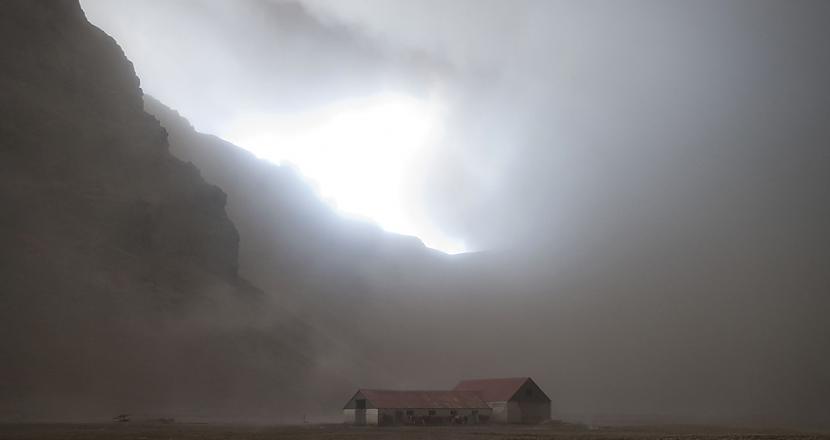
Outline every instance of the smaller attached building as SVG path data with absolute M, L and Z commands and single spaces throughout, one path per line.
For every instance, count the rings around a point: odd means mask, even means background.
M 469 391 L 423 391 L 375 390 L 359 389 L 344 407 L 344 421 L 349 424 L 359 425 L 434 424 L 471 424 L 486 423 L 492 415 L 491 407 L 475 392 Z

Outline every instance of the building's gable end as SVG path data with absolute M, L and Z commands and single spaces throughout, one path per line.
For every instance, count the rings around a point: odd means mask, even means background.
M 355 401 L 360 394 L 360 390 L 359 390 L 344 404 L 343 409 L 354 409 L 355 407 Z
M 366 401 L 366 405 L 364 409 L 377 408 L 366 396 L 362 391 L 363 390 L 358 390 L 352 397 L 344 406 L 343 409 L 356 409 L 357 405 L 357 400 L 361 399 Z
M 508 401 L 541 402 L 551 402 L 551 400 L 532 378 L 527 378 L 511 397 Z

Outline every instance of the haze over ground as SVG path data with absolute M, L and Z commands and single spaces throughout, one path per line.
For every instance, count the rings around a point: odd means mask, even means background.
M 179 342 L 222 341 L 203 350 L 205 383 L 214 375 L 235 386 L 202 389 L 197 379 L 187 387 L 174 380 L 194 367 L 189 362 L 137 384 L 147 402 L 130 402 L 126 389 L 111 400 L 139 407 L 166 400 L 221 418 L 228 407 L 266 418 L 270 411 L 334 413 L 355 386 L 444 388 L 465 377 L 530 375 L 552 396 L 555 415 L 589 421 L 624 416 L 676 421 L 827 427 L 826 403 L 830 398 L 829 253 L 830 111 L 829 5 L 820 1 L 444 2 L 82 1 L 91 22 L 113 36 L 135 66 L 143 91 L 161 101 L 146 107 L 170 133 L 170 152 L 200 168 L 201 177 L 227 192 L 227 214 L 239 233 L 239 273 L 262 290 L 254 312 L 182 303 L 187 322 L 176 321 L 156 339 L 174 341 L 140 351 L 148 365 L 159 356 L 174 363 Z M 392 92 L 437 105 L 441 110 L 436 137 L 408 164 L 399 197 L 413 225 L 482 253 L 449 257 L 427 252 L 414 243 L 333 214 L 292 171 L 255 161 L 221 140 L 198 134 L 162 106 L 176 109 L 200 131 L 230 139 L 238 128 L 269 130 L 269 115 L 292 115 Z M 107 407 L 98 396 L 120 377 L 116 375 L 93 389 L 65 385 L 65 401 L 83 400 L 93 408 Z M 224 222 L 217 198 L 202 210 L 184 209 L 184 224 Z M 204 258 L 236 276 L 234 246 Z M 237 292 L 232 276 L 189 277 L 223 292 Z M 12 388 L 34 408 L 45 412 L 36 392 L 24 386 Z M 239 352 L 225 351 L 248 333 L 257 341 Z M 144 298 L 138 270 L 124 289 Z M 301 404 L 277 395 L 287 383 Z M 131 139 L 154 133 L 128 124 Z M 134 224 L 112 220 L 115 237 Z M 81 356 L 70 365 L 80 371 L 94 359 Z M 179 283 L 150 272 L 163 288 Z M 96 303 L 92 299 L 76 316 L 89 316 Z M 26 346 L 25 332 L 15 336 L 15 349 Z M 16 330 L 29 328 L 25 317 L 16 317 Z M 176 389 L 160 400 L 154 389 Z M 149 164 L 138 173 L 164 173 Z M 98 152 L 82 155 L 94 167 Z M 276 185 L 254 193 L 259 181 Z M 26 361 L 17 361 L 14 372 L 26 371 Z M 140 95 L 130 88 L 131 110 Z M 45 330 L 30 337 L 51 340 Z M 365 170 L 345 168 L 345 177 Z M 57 236 L 64 229 L 47 222 Z M 220 236 L 232 242 L 228 227 Z M 16 248 L 5 248 L 10 262 Z

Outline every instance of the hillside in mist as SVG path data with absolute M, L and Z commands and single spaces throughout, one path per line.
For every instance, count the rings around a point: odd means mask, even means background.
M 289 301 L 294 297 L 302 297 L 304 291 L 339 289 L 341 297 L 349 297 L 349 301 L 359 301 L 369 288 L 363 280 L 374 272 L 388 274 L 405 266 L 406 272 L 412 272 L 421 265 L 446 259 L 445 254 L 425 248 L 418 238 L 386 233 L 373 224 L 340 216 L 321 200 L 310 184 L 291 166 L 279 166 L 256 157 L 248 151 L 216 137 L 196 132 L 187 120 L 152 97 L 145 95 L 145 110 L 159 119 L 170 135 L 171 154 L 194 164 L 209 183 L 217 185 L 228 194 L 228 215 L 240 231 L 240 269 L 243 275 L 269 290 L 286 293 L 283 299 Z
M 383 364 L 391 364 L 392 360 L 371 341 L 389 331 L 393 321 L 387 321 L 398 310 L 408 310 L 406 305 L 408 288 L 418 287 L 410 292 L 424 298 L 428 289 L 435 289 L 435 279 L 454 258 L 426 248 L 417 238 L 387 233 L 371 223 L 343 218 L 321 201 L 311 186 L 291 167 L 279 166 L 258 158 L 249 152 L 219 138 L 197 132 L 186 119 L 150 96 L 145 96 L 145 110 L 159 119 L 168 132 L 172 154 L 197 166 L 207 181 L 220 187 L 228 193 L 228 215 L 240 231 L 240 273 L 267 292 L 268 296 L 282 307 L 288 307 L 315 328 L 320 359 L 314 382 L 307 384 L 321 401 L 317 411 L 329 413 L 356 387 L 369 382 L 381 385 L 399 380 L 400 374 L 393 371 L 385 372 Z
M 786 118 L 801 107 L 765 112 L 736 110 L 730 125 L 712 116 L 712 129 L 685 141 L 696 148 L 660 148 L 677 134 L 668 123 L 649 144 L 613 139 L 553 148 L 545 136 L 526 136 L 536 143 L 517 152 L 495 195 L 460 185 L 439 185 L 459 177 L 439 164 L 425 173 L 451 223 L 480 235 L 481 243 L 515 242 L 482 253 L 448 256 L 428 249 L 416 238 L 386 233 L 374 225 L 337 215 L 295 169 L 270 163 L 218 137 L 197 132 L 183 116 L 142 92 L 134 68 L 114 39 L 88 22 L 77 2 L 14 0 L 0 4 L 0 278 L 0 420 L 99 420 L 125 411 L 189 419 L 281 421 L 336 414 L 356 387 L 438 389 L 450 387 L 461 378 L 531 376 L 551 396 L 554 417 L 592 422 L 648 421 L 827 427 L 826 403 L 830 397 L 828 277 L 827 129 L 818 118 Z M 585 108 L 580 127 L 591 134 L 606 132 L 592 110 L 621 126 L 638 122 L 603 113 L 599 102 Z M 742 84 L 744 93 L 762 102 L 784 102 L 785 90 Z M 824 95 L 807 93 L 808 80 L 787 84 L 805 98 L 803 108 L 828 106 Z M 308 27 L 316 24 L 302 8 L 291 6 Z M 775 126 L 766 137 L 744 127 Z M 763 74 L 754 84 L 779 84 Z
M 114 413 L 138 411 L 231 417 L 254 416 L 257 408 L 268 414 L 279 400 L 298 392 L 298 384 L 313 365 L 304 324 L 275 308 L 263 313 L 264 295 L 237 275 L 239 234 L 225 212 L 226 196 L 222 190 L 205 182 L 196 168 L 171 156 L 165 131 L 154 118 L 144 112 L 138 77 L 114 40 L 87 22 L 77 2 L 13 1 L 0 5 L 0 57 L 5 65 L 0 73 L 0 139 L 0 205 L 0 274 L 3 305 L 0 311 L 0 416 L 4 419 L 59 419 L 110 416 Z
M 370 381 L 381 384 L 398 376 L 373 363 L 385 356 L 371 345 L 389 323 L 361 328 L 352 323 L 372 316 L 407 279 L 421 276 L 448 258 L 426 248 L 415 238 L 389 234 L 368 223 L 345 219 L 335 214 L 292 169 L 272 165 L 218 138 L 196 133 L 183 118 L 142 93 L 137 76 L 115 41 L 87 22 L 77 4 L 10 2 L 3 6 L 3 58 L 17 61 L 3 72 L 2 227 L 3 330 L 1 416 L 4 420 L 54 420 L 99 419 L 123 412 L 225 420 L 297 420 L 304 414 L 333 414 L 351 389 Z M 144 101 L 166 128 L 143 110 Z

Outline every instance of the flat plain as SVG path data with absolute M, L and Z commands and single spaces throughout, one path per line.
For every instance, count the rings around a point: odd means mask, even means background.
M 224 424 L 191 424 L 179 423 L 165 424 L 110 423 L 106 424 L 0 424 L 0 440 L 102 440 L 106 439 L 125 440 L 329 440 L 337 439 L 400 440 L 558 440 L 576 439 L 581 440 L 609 440 L 666 439 L 685 440 L 708 439 L 738 440 L 793 439 L 805 440 L 830 439 L 830 434 L 792 431 L 698 426 L 650 426 L 588 429 L 574 425 L 508 426 L 485 425 L 481 426 L 387 427 L 357 427 L 338 424 L 308 425 L 281 425 L 275 426 Z

